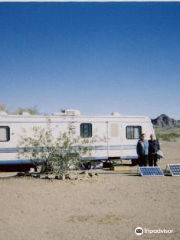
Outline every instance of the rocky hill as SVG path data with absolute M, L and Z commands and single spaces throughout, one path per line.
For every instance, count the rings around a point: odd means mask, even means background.
M 151 119 L 152 123 L 155 127 L 164 128 L 175 128 L 180 127 L 180 120 L 176 120 L 167 116 L 166 114 L 161 114 L 160 116 L 155 119 Z

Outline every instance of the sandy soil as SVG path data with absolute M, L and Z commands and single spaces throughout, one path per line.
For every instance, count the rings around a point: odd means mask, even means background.
M 15 173 L 0 173 L 0 240 L 22 240 L 26 239 L 31 240 L 64 240 L 68 239 L 79 240 L 116 240 L 125 239 L 129 240 L 134 239 L 180 239 L 180 177 L 140 177 L 136 175 L 137 171 L 137 167 L 131 167 L 128 169 L 117 172 L 98 170 L 99 174 L 97 179 L 82 181 L 71 181 L 45 180 L 25 178 L 7 178 Z M 167 163 L 180 163 L 180 141 L 173 143 L 163 142 L 161 146 L 166 158 L 159 163 L 164 170 Z M 173 233 L 143 233 L 140 237 L 135 234 L 135 227 L 141 227 L 144 229 L 156 230 L 161 229 L 173 230 Z

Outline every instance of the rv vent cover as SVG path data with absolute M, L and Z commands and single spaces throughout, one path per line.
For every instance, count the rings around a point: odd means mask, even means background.
M 61 112 L 57 112 L 53 113 L 53 115 L 62 116 L 68 115 L 69 116 L 76 116 L 80 115 L 80 111 L 71 109 L 66 109 L 68 110 L 64 110 Z
M 3 111 L 0 111 L 0 115 L 2 116 L 3 114 L 4 116 L 8 114 L 7 113 Z
M 28 112 L 22 112 L 22 115 L 25 116 L 30 116 L 30 113 Z
M 112 115 L 112 116 L 119 117 L 120 115 L 121 114 L 117 112 L 113 112 Z
M 80 111 L 76 110 L 67 109 L 66 111 L 65 109 L 65 115 L 77 115 L 75 116 L 80 115 Z

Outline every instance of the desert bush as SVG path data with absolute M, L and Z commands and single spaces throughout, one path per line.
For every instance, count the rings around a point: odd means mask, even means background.
M 91 158 L 91 149 L 89 146 L 92 142 L 96 141 L 94 137 L 90 140 L 86 139 L 82 139 L 76 136 L 75 127 L 70 123 L 67 131 L 63 133 L 59 133 L 56 138 L 53 133 L 57 129 L 52 129 L 51 125 L 49 120 L 46 128 L 37 127 L 33 127 L 32 130 L 31 136 L 27 136 L 27 132 L 25 129 L 22 137 L 21 135 L 18 147 L 20 150 L 17 157 L 22 158 L 20 157 L 30 158 L 34 163 L 38 164 L 42 164 L 48 173 L 51 171 L 55 174 L 60 178 L 64 175 L 68 173 L 68 172 L 72 167 L 76 169 L 80 167 L 83 155 L 84 157 L 85 155 L 87 159 Z M 50 168 L 46 168 L 46 166 L 50 166 Z
M 157 138 L 164 141 L 178 141 L 176 140 L 180 138 L 180 134 L 172 132 L 173 133 L 160 133 L 156 134 Z
M 39 113 L 38 109 L 36 108 L 38 107 L 34 107 L 24 108 L 20 107 L 14 112 L 19 115 L 20 115 L 24 112 L 27 112 L 31 115 L 38 115 Z
M 24 112 L 28 112 L 30 115 L 38 115 L 39 113 L 39 112 L 36 106 L 34 107 L 22 108 L 24 107 L 19 107 L 15 110 L 13 110 L 6 106 L 8 105 L 4 104 L 6 103 L 0 102 L 0 111 L 3 111 L 8 113 L 9 114 L 16 114 L 20 115 Z

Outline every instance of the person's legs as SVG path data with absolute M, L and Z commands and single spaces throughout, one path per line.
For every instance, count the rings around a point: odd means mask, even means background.
M 148 156 L 145 155 L 143 161 L 144 159 L 143 164 L 145 166 L 147 166 L 148 162 Z
M 153 164 L 154 166 L 158 166 L 157 163 L 157 156 L 155 154 Z
M 149 166 L 153 166 L 153 159 L 151 155 L 149 157 Z
M 143 166 L 143 156 L 139 156 L 139 165 L 140 167 Z

